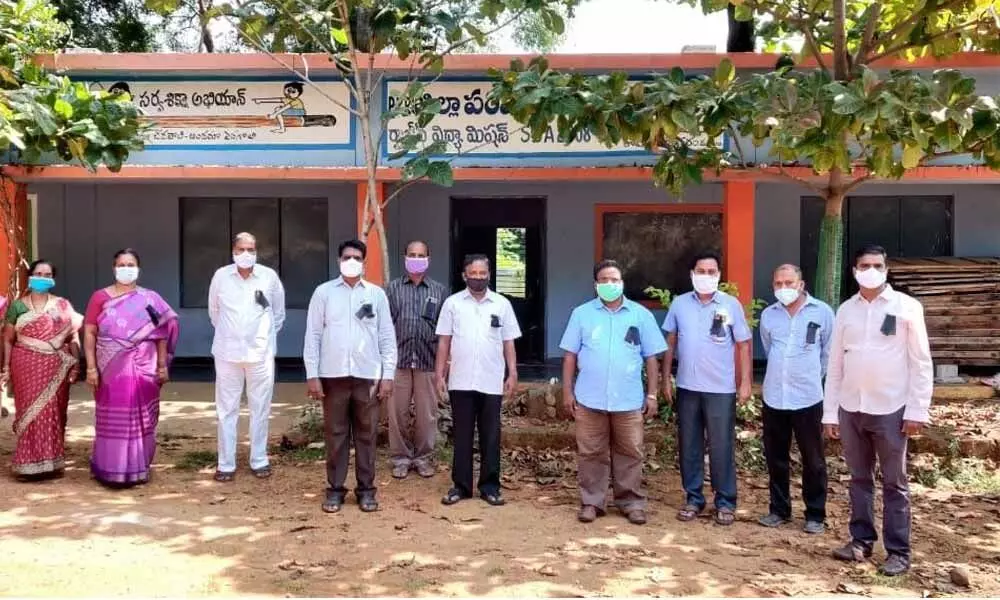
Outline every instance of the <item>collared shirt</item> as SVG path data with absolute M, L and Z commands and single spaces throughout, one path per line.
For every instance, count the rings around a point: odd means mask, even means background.
M 437 340 L 435 330 L 438 316 L 446 296 L 445 286 L 425 276 L 419 283 L 414 283 L 408 274 L 391 281 L 386 291 L 388 297 L 392 319 L 394 323 L 398 349 L 399 367 L 428 371 L 434 371 Z
M 871 303 L 857 294 L 840 306 L 835 319 L 825 391 L 823 424 L 838 424 L 838 409 L 876 415 L 892 414 L 905 406 L 904 420 L 927 423 L 933 390 L 933 368 L 922 305 L 916 300 L 887 286 Z
M 515 340 L 522 335 L 511 304 L 507 298 L 489 289 L 480 302 L 466 289 L 448 297 L 442 308 L 436 331 L 438 335 L 451 336 L 450 363 L 448 382 L 450 390 L 475 391 L 492 395 L 501 395 L 503 391 L 505 364 L 503 349 L 504 342 Z
M 390 380 L 394 378 L 397 361 L 396 339 L 387 298 L 383 289 L 362 279 L 353 288 L 339 277 L 317 287 L 312 296 L 308 309 L 303 354 L 307 379 L 350 377 L 374 380 Z
M 611 310 L 600 299 L 596 298 L 577 307 L 572 313 L 560 344 L 563 350 L 577 355 L 578 374 L 574 387 L 574 394 L 578 403 L 590 409 L 609 412 L 625 412 L 639 410 L 643 407 L 645 395 L 642 380 L 642 370 L 645 359 L 666 352 L 667 345 L 652 313 L 640 304 L 625 298 L 618 310 Z
M 788 309 L 780 303 L 772 304 L 761 312 L 759 331 L 767 359 L 767 366 L 763 386 L 764 402 L 772 408 L 780 410 L 796 410 L 812 407 L 823 400 L 822 380 L 826 373 L 834 321 L 834 311 L 826 304 L 808 294 L 794 316 L 790 315 Z
M 694 392 L 729 394 L 736 392 L 735 344 L 750 341 L 751 332 L 745 318 L 744 309 L 736 298 L 720 291 L 715 293 L 709 302 L 703 304 L 693 290 L 673 299 L 662 327 L 665 332 L 677 334 L 676 353 L 678 361 L 677 386 Z M 715 330 L 713 324 L 718 315 L 723 326 Z
M 209 317 L 215 329 L 211 353 L 217 359 L 228 362 L 259 362 L 273 359 L 276 352 L 276 338 L 285 321 L 285 292 L 277 273 L 271 268 L 259 264 L 255 265 L 245 280 L 234 263 L 217 269 L 210 283 L 208 305 Z M 263 296 L 265 303 L 258 301 L 258 292 Z

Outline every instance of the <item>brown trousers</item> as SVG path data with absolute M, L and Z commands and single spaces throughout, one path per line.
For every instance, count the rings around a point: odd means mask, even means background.
M 415 369 L 397 369 L 394 382 L 393 393 L 388 405 L 389 438 L 391 461 L 394 466 L 408 466 L 412 463 L 427 464 L 431 462 L 437 437 L 437 424 L 438 402 L 434 382 L 436 374 Z
M 575 414 L 578 455 L 578 477 L 582 504 L 604 510 L 610 478 L 613 485 L 614 501 L 619 510 L 626 511 L 646 508 L 646 495 L 642 487 L 642 469 L 644 457 L 643 440 L 643 419 L 641 411 L 619 412 L 606 412 L 593 410 L 578 404 Z
M 324 395 L 323 402 L 327 474 L 329 490 L 342 496 L 347 492 L 345 485 L 348 472 L 351 441 L 353 437 L 355 452 L 355 469 L 357 485 L 355 492 L 357 496 L 374 496 L 376 491 L 375 482 L 376 448 L 378 417 L 378 400 L 373 393 L 374 381 L 350 377 L 321 379 Z

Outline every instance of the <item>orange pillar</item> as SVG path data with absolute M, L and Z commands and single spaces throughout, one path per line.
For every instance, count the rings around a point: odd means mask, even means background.
M 723 231 L 724 279 L 737 285 L 740 302 L 745 305 L 752 300 L 754 289 L 754 237 L 755 221 L 754 217 L 755 185 L 753 181 L 730 181 L 724 183 L 723 212 Z
M 27 246 L 28 236 L 28 208 L 26 186 L 3 176 L 2 181 L 2 194 L 0 200 L 3 204 L 0 208 L 0 247 L 5 255 L 0 263 L 0 295 L 7 296 L 16 289 L 24 290 L 26 282 L 26 273 L 19 267 L 17 248 L 21 249 L 21 256 L 29 259 Z M 14 285 L 12 278 L 16 275 L 19 279 L 19 285 Z M 13 217 L 13 223 L 7 223 L 8 216 Z
M 374 225 L 370 228 L 367 236 L 363 238 L 365 226 L 364 219 L 368 188 L 367 182 L 358 182 L 357 187 L 357 204 L 358 236 L 367 246 L 367 255 L 365 269 L 365 279 L 377 285 L 384 285 L 382 251 L 382 242 Z M 380 182 L 376 188 L 376 192 L 379 204 L 384 208 L 385 190 L 385 184 Z M 373 218 L 369 210 L 369 221 Z M 385 218 L 383 211 L 383 224 Z

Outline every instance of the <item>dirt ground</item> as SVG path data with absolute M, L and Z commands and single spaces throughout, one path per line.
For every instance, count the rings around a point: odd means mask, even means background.
M 588 526 L 576 522 L 577 495 L 571 477 L 546 485 L 514 478 L 505 492 L 509 505 L 495 509 L 476 499 L 445 508 L 438 499 L 449 486 L 447 467 L 431 480 L 393 481 L 382 462 L 379 475 L 381 510 L 368 516 L 351 503 L 337 516 L 320 512 L 325 475 L 322 463 L 294 455 L 275 456 L 275 476 L 260 482 L 247 471 L 245 443 L 240 450 L 241 467 L 234 484 L 213 483 L 211 467 L 199 470 L 176 468 L 198 451 L 214 451 L 215 425 L 210 384 L 170 384 L 165 391 L 159 433 L 162 440 L 151 484 L 125 491 L 105 490 L 90 479 L 87 465 L 92 429 L 92 406 L 83 387 L 74 388 L 68 436 L 70 466 L 63 480 L 30 484 L 0 479 L 0 594 L 7 596 L 470 596 L 629 596 L 946 595 L 1000 596 L 1000 499 L 913 487 L 915 567 L 911 574 L 895 581 L 876 575 L 874 563 L 847 567 L 828 558 L 830 549 L 845 540 L 847 524 L 845 475 L 832 472 L 827 535 L 809 538 L 798 530 L 799 523 L 777 530 L 762 529 L 753 522 L 767 507 L 766 479 L 741 475 L 739 521 L 731 528 L 716 527 L 708 518 L 686 525 L 673 520 L 680 498 L 678 473 L 669 468 L 649 477 L 650 521 L 645 527 L 632 526 L 614 512 Z M 282 383 L 276 397 L 272 427 L 274 442 L 301 409 L 303 386 Z M 963 591 L 949 583 L 949 570 L 960 564 L 971 574 L 972 588 Z M 0 461 L 9 464 L 12 442 L 9 418 L 0 424 Z

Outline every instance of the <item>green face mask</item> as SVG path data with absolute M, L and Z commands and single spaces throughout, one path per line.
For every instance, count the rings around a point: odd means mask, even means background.
M 599 298 L 606 302 L 613 302 L 619 299 L 623 293 L 623 282 L 612 282 L 608 283 L 598 283 L 596 286 L 596 291 Z

